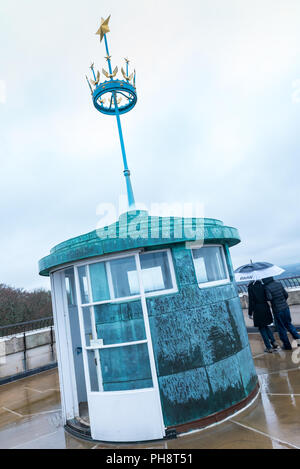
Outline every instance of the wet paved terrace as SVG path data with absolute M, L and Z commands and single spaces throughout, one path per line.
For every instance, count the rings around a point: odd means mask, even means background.
M 56 369 L 12 383 L 0 386 L 0 448 L 64 449 L 138 448 L 167 449 L 239 449 L 291 449 L 300 448 L 300 347 L 291 352 L 281 351 L 269 355 L 263 352 L 264 347 L 258 334 L 250 334 L 250 342 L 261 387 L 261 391 L 254 403 L 244 410 L 217 426 L 183 435 L 174 440 L 162 441 L 136 445 L 113 445 L 92 443 L 77 439 L 65 432 L 62 423 L 58 375 Z

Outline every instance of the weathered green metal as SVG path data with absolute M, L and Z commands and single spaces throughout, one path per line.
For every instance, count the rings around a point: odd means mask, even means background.
M 239 403 L 251 394 L 257 383 L 257 379 L 239 298 L 234 283 L 206 288 L 199 288 L 195 274 L 191 252 L 183 244 L 172 247 L 172 256 L 177 279 L 178 293 L 148 298 L 147 305 L 164 419 L 166 426 L 178 425 L 203 418 Z M 230 276 L 233 281 L 233 271 L 227 259 Z
M 149 216 L 147 212 L 137 210 L 122 214 L 117 222 L 105 227 L 63 242 L 53 248 L 48 256 L 40 260 L 39 265 L 40 275 L 48 276 L 50 270 L 64 264 L 107 254 L 135 249 L 169 245 L 175 243 L 204 240 L 205 245 L 214 243 L 233 246 L 241 242 L 238 230 L 232 227 L 224 226 L 223 221 L 207 218 L 190 218 Z

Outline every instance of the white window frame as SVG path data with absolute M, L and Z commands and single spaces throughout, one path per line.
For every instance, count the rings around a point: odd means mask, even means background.
M 146 254 L 162 252 L 166 251 L 167 252 L 171 276 L 172 280 L 173 288 L 164 290 L 159 290 L 152 292 L 145 293 L 145 296 L 148 297 L 172 294 L 178 292 L 178 289 L 176 276 L 172 254 L 171 249 L 167 247 L 162 249 L 154 249 L 150 251 L 145 251 L 144 248 L 132 250 L 125 251 L 121 253 L 114 253 L 101 256 L 93 257 L 92 258 L 78 261 L 69 262 L 58 268 L 54 268 L 49 271 L 50 275 L 56 272 L 63 271 L 74 267 L 78 268 L 82 266 L 87 266 L 91 264 L 127 257 L 130 255 L 134 256 L 136 254 Z M 140 298 L 140 295 L 130 296 L 131 297 L 114 298 L 101 302 L 93 302 L 85 304 L 81 303 L 83 307 L 96 305 L 108 302 L 115 302 L 135 300 Z M 110 283 L 112 279 L 111 278 L 110 272 L 107 272 L 110 292 L 113 291 L 112 285 Z
M 199 246 L 195 246 L 191 248 L 195 274 L 199 288 L 201 288 L 201 289 L 230 284 L 231 282 L 229 271 L 225 254 L 224 247 L 222 244 L 206 244 Z M 221 248 L 221 257 L 222 257 L 225 268 L 226 275 L 226 279 L 211 281 L 199 283 L 197 277 L 196 271 L 195 260 L 193 251 L 197 249 L 205 248 L 209 248 L 210 247 L 217 247 Z
M 170 248 L 164 248 L 166 249 L 155 250 L 140 252 L 140 255 L 147 255 L 148 254 L 162 252 L 167 252 L 168 261 L 170 272 L 173 287 L 170 289 L 158 290 L 151 292 L 145 292 L 145 298 L 157 296 L 166 295 L 178 292 L 178 288 L 177 284 L 176 277 L 173 260 L 171 250 Z M 141 271 L 143 270 L 142 268 Z
M 117 348 L 124 346 L 131 346 L 145 343 L 148 344 L 148 348 L 152 378 L 153 387 L 158 389 L 158 384 L 151 337 L 146 301 L 148 297 L 158 296 L 170 294 L 178 292 L 177 284 L 173 260 L 170 247 L 164 249 L 147 251 L 141 250 L 127 251 L 121 254 L 107 255 L 74 263 L 64 267 L 61 271 L 66 270 L 71 267 L 74 267 L 75 283 L 77 303 L 81 333 L 83 355 L 87 392 L 92 394 L 103 393 L 102 380 L 100 362 L 100 357 L 97 352 L 102 349 Z M 128 297 L 113 298 L 98 302 L 82 303 L 80 286 L 79 281 L 79 267 L 85 266 L 86 270 L 89 298 L 92 299 L 90 275 L 89 265 L 112 260 L 134 256 L 136 263 L 138 278 L 141 279 L 142 271 L 140 261 L 140 255 L 143 254 L 157 253 L 158 252 L 167 252 L 169 268 L 173 287 L 171 289 L 159 290 L 153 292 L 145 293 L 143 288 L 139 294 Z M 91 313 L 93 339 L 97 338 L 95 320 L 94 307 L 98 305 L 118 303 L 130 301 L 141 300 L 146 333 L 146 338 L 143 340 L 116 344 L 87 346 L 85 339 L 85 330 L 83 318 L 85 313 L 83 308 L 89 308 Z M 97 364 L 98 391 L 91 391 L 91 383 L 87 355 L 89 351 L 94 351 L 95 357 Z M 109 288 L 111 296 L 114 292 L 110 270 L 109 262 L 108 262 L 106 271 L 108 275 Z M 123 391 L 112 391 L 115 393 Z
M 178 292 L 178 288 L 177 284 L 176 277 L 172 255 L 170 247 L 165 249 L 146 251 L 137 251 L 127 252 L 126 254 L 101 257 L 87 262 L 87 261 L 74 264 L 72 265 L 78 267 L 86 266 L 87 270 L 88 284 L 90 285 L 89 265 L 101 262 L 107 262 L 106 266 L 106 270 L 109 288 L 111 299 L 97 302 L 92 301 L 88 303 L 80 303 L 82 307 L 89 307 L 96 306 L 109 303 L 115 303 L 132 301 L 136 300 L 140 298 L 140 294 L 132 295 L 128 297 L 115 297 L 111 274 L 109 261 L 119 259 L 126 257 L 133 256 L 136 254 L 141 255 L 145 255 L 153 253 L 163 252 L 167 252 L 168 261 L 172 283 L 173 287 L 170 289 L 158 290 L 151 292 L 145 292 L 145 298 L 151 297 L 172 294 Z M 89 295 L 92 293 L 89 290 Z M 93 297 L 89 296 L 91 300 Z

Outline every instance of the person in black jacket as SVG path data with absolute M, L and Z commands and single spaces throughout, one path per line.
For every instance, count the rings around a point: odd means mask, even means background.
M 300 346 L 300 336 L 297 331 L 295 327 L 292 323 L 290 311 L 289 307 L 287 302 L 288 294 L 282 285 L 280 281 L 275 281 L 273 277 L 262 280 L 265 286 L 267 300 L 272 302 L 271 303 L 275 321 L 280 338 L 283 343 L 283 348 L 286 350 L 290 350 L 292 349 L 287 333 L 288 330 L 292 336 L 298 342 L 298 346 Z
M 272 351 L 279 348 L 275 341 L 273 334 L 269 326 L 273 321 L 273 319 L 269 305 L 266 298 L 266 294 L 264 286 L 261 281 L 256 281 L 250 283 L 248 287 L 249 309 L 249 316 L 251 319 L 253 315 L 254 327 L 258 327 L 263 340 L 266 347 L 265 352 L 272 353 Z

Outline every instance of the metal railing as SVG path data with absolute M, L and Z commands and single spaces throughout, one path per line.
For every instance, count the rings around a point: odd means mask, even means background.
M 4 341 L 8 340 L 12 337 L 18 336 L 22 339 L 21 350 L 18 352 L 11 352 L 10 356 L 23 354 L 23 358 L 19 357 L 18 365 L 14 374 L 11 374 L 11 370 L 7 375 L 2 373 L 2 377 L 0 379 L 0 385 L 44 371 L 51 369 L 57 366 L 55 348 L 54 346 L 55 342 L 53 321 L 53 317 L 48 317 L 30 321 L 8 325 L 0 326 L 0 338 L 4 338 Z M 28 354 L 32 349 L 42 347 L 38 343 L 34 346 L 27 343 L 29 339 L 27 333 L 33 331 L 42 331 L 46 329 L 50 330 L 49 342 L 44 345 L 49 345 L 51 352 L 47 360 L 47 362 L 37 367 L 35 367 L 36 360 L 32 360 Z M 5 359 L 4 365 L 5 367 L 6 360 Z M 44 354 L 42 358 L 44 359 Z
M 283 287 L 288 289 L 291 288 L 300 288 L 300 276 L 295 276 L 297 277 L 292 277 L 280 279 L 277 279 L 282 283 Z M 237 285 L 238 289 L 238 293 L 247 293 L 248 291 L 248 285 L 246 284 L 239 284 L 241 285 Z
M 48 318 L 43 318 L 20 323 L 12 324 L 8 325 L 0 326 L 0 337 L 4 337 L 21 333 L 24 333 L 53 326 L 53 317 L 46 317 Z

